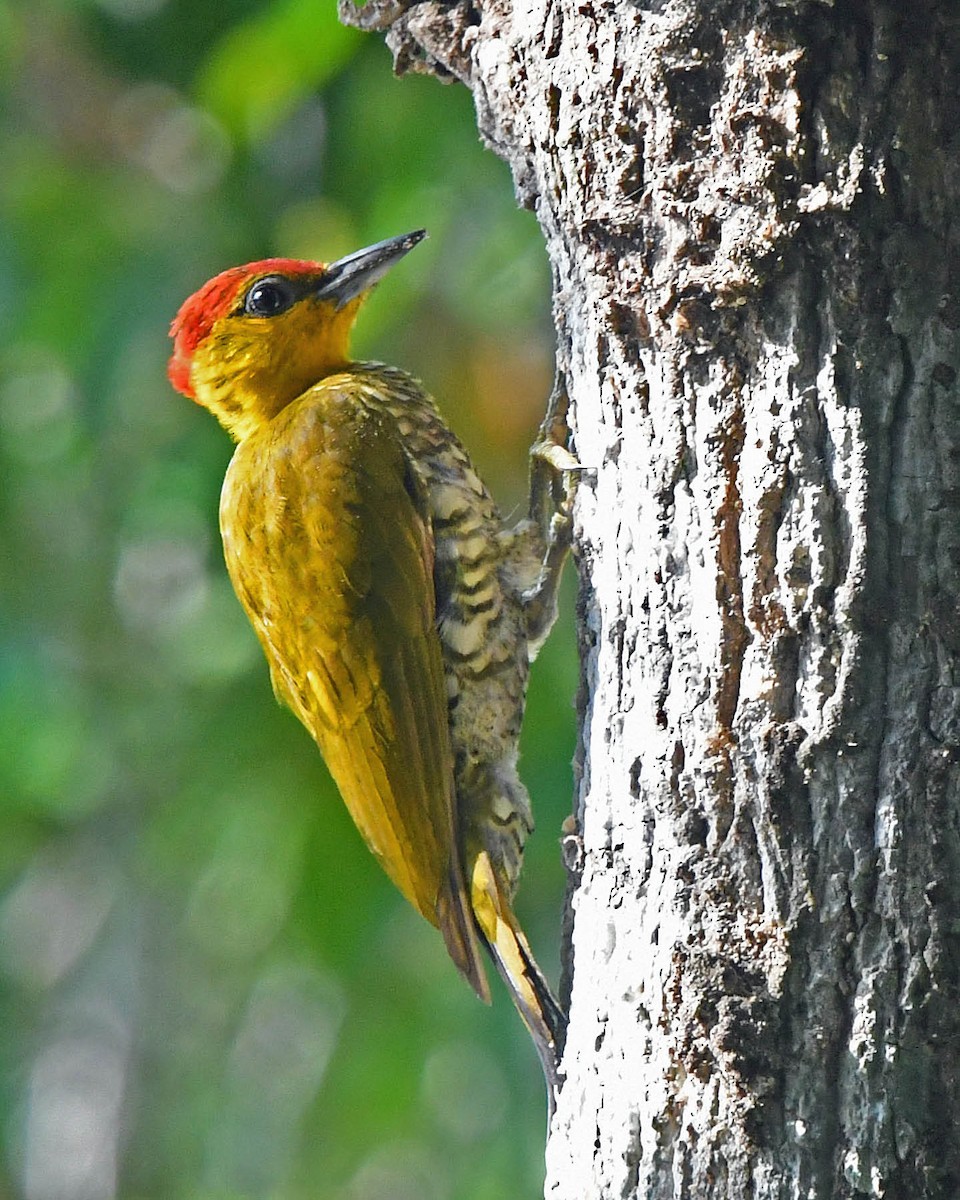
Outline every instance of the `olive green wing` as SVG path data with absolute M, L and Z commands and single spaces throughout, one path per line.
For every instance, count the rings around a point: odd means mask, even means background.
M 406 458 L 393 417 L 362 405 L 348 389 L 320 383 L 238 447 L 224 485 L 221 520 L 228 570 L 267 655 L 276 692 L 292 708 L 316 740 L 358 829 L 397 887 L 426 918 L 440 927 L 452 958 L 481 996 L 488 992 L 459 855 L 445 681 L 435 618 L 432 535 L 423 489 Z

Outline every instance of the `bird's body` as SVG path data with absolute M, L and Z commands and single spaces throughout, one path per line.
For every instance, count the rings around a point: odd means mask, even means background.
M 221 496 L 221 528 L 228 571 L 267 656 L 276 695 L 292 708 L 316 741 L 363 837 L 403 895 L 442 932 L 453 961 L 483 999 L 490 999 L 478 945 L 486 944 L 535 1040 L 552 1094 L 560 1013 L 511 910 L 526 838 L 533 827 L 529 799 L 515 766 L 530 661 L 552 622 L 562 548 L 543 523 L 529 518 L 510 530 L 458 442 L 419 383 L 394 367 L 349 361 L 345 343 L 361 296 L 387 266 L 420 239 L 411 234 L 328 266 L 275 260 L 225 273 L 187 302 L 174 324 L 173 382 L 215 413 L 238 441 Z

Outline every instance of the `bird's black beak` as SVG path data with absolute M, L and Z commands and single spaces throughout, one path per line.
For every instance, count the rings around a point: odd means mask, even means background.
M 317 298 L 335 301 L 337 309 L 344 307 L 347 303 L 377 283 L 395 263 L 426 237 L 426 231 L 422 229 L 385 240 L 341 258 L 328 266 L 315 293 Z

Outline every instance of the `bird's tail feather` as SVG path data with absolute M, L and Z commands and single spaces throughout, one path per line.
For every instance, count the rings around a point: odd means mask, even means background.
M 553 1115 L 559 1082 L 557 1067 L 558 1045 L 566 1026 L 566 1016 L 535 960 L 526 938 L 498 881 L 487 851 L 481 851 L 473 865 L 470 897 L 477 924 L 495 965 L 510 993 L 516 1007 L 533 1040 L 543 1070 L 548 1096 L 548 1127 Z

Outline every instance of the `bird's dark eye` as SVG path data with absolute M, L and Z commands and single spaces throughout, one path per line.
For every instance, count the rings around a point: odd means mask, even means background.
M 261 279 L 252 285 L 245 297 L 244 310 L 246 314 L 258 317 L 271 317 L 281 314 L 291 308 L 298 298 L 297 293 L 292 283 L 283 276 L 270 276 Z

